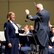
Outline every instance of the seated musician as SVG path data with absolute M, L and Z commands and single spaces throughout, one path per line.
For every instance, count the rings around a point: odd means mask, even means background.
M 23 29 L 24 31 L 24 33 L 19 33 L 20 38 L 19 36 L 19 38 L 20 42 L 19 47 L 21 51 L 21 53 L 26 54 L 28 50 L 29 52 L 31 49 L 29 45 L 30 45 L 29 41 L 29 37 L 27 35 L 31 34 L 30 33 L 29 26 L 27 25 L 25 25 Z M 26 51 L 26 52 L 25 53 L 25 51 Z
M 54 27 L 51 27 L 50 38 L 49 49 L 49 54 L 53 54 L 54 52 Z
M 23 29 L 24 31 L 24 33 L 19 33 L 19 35 L 24 36 L 28 35 L 29 33 L 30 35 L 30 29 L 28 25 L 25 25 Z

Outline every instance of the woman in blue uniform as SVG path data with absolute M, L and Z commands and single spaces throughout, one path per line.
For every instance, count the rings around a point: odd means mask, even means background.
M 18 49 L 18 45 L 19 41 L 18 36 L 18 27 L 16 23 L 15 25 L 15 13 L 13 12 L 9 12 L 7 15 L 7 20 L 8 18 L 7 22 L 4 23 L 4 29 L 6 41 L 6 49 L 5 54 L 19 54 Z

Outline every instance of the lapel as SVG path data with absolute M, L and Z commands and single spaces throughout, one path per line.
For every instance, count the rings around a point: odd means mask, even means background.
M 15 29 L 12 23 L 9 21 L 10 22 L 12 27 Z M 18 28 L 19 28 L 15 22 L 13 22 Z
M 10 27 L 14 29 L 15 31 L 15 29 L 11 22 L 9 20 L 10 26 Z
M 14 24 L 19 28 L 15 22 Z

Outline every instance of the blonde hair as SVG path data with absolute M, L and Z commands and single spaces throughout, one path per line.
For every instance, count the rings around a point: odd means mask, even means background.
M 15 13 L 11 11 L 9 13 L 8 11 L 7 18 L 11 18 L 9 17 L 13 14 L 11 13 Z
M 29 28 L 30 30 L 34 30 L 34 29 L 33 25 L 30 25 Z

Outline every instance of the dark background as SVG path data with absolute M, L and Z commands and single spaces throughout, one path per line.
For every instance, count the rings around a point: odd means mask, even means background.
M 54 25 L 54 0 L 0 0 L 0 30 L 4 30 L 3 29 L 4 22 L 8 19 L 6 19 L 6 14 L 7 16 L 8 11 L 12 11 L 16 13 L 16 23 L 18 23 L 22 25 L 22 27 L 26 25 L 26 24 L 30 24 L 28 25 L 32 24 L 32 26 L 34 22 L 32 22 L 30 21 L 25 23 L 26 16 L 25 11 L 25 9 L 29 9 L 30 10 L 30 14 L 35 15 L 36 11 L 37 12 L 34 5 L 34 2 L 38 3 L 42 3 L 44 6 L 44 8 L 48 10 L 50 14 L 51 18 L 50 16 L 51 19 L 50 20 L 52 25 Z

